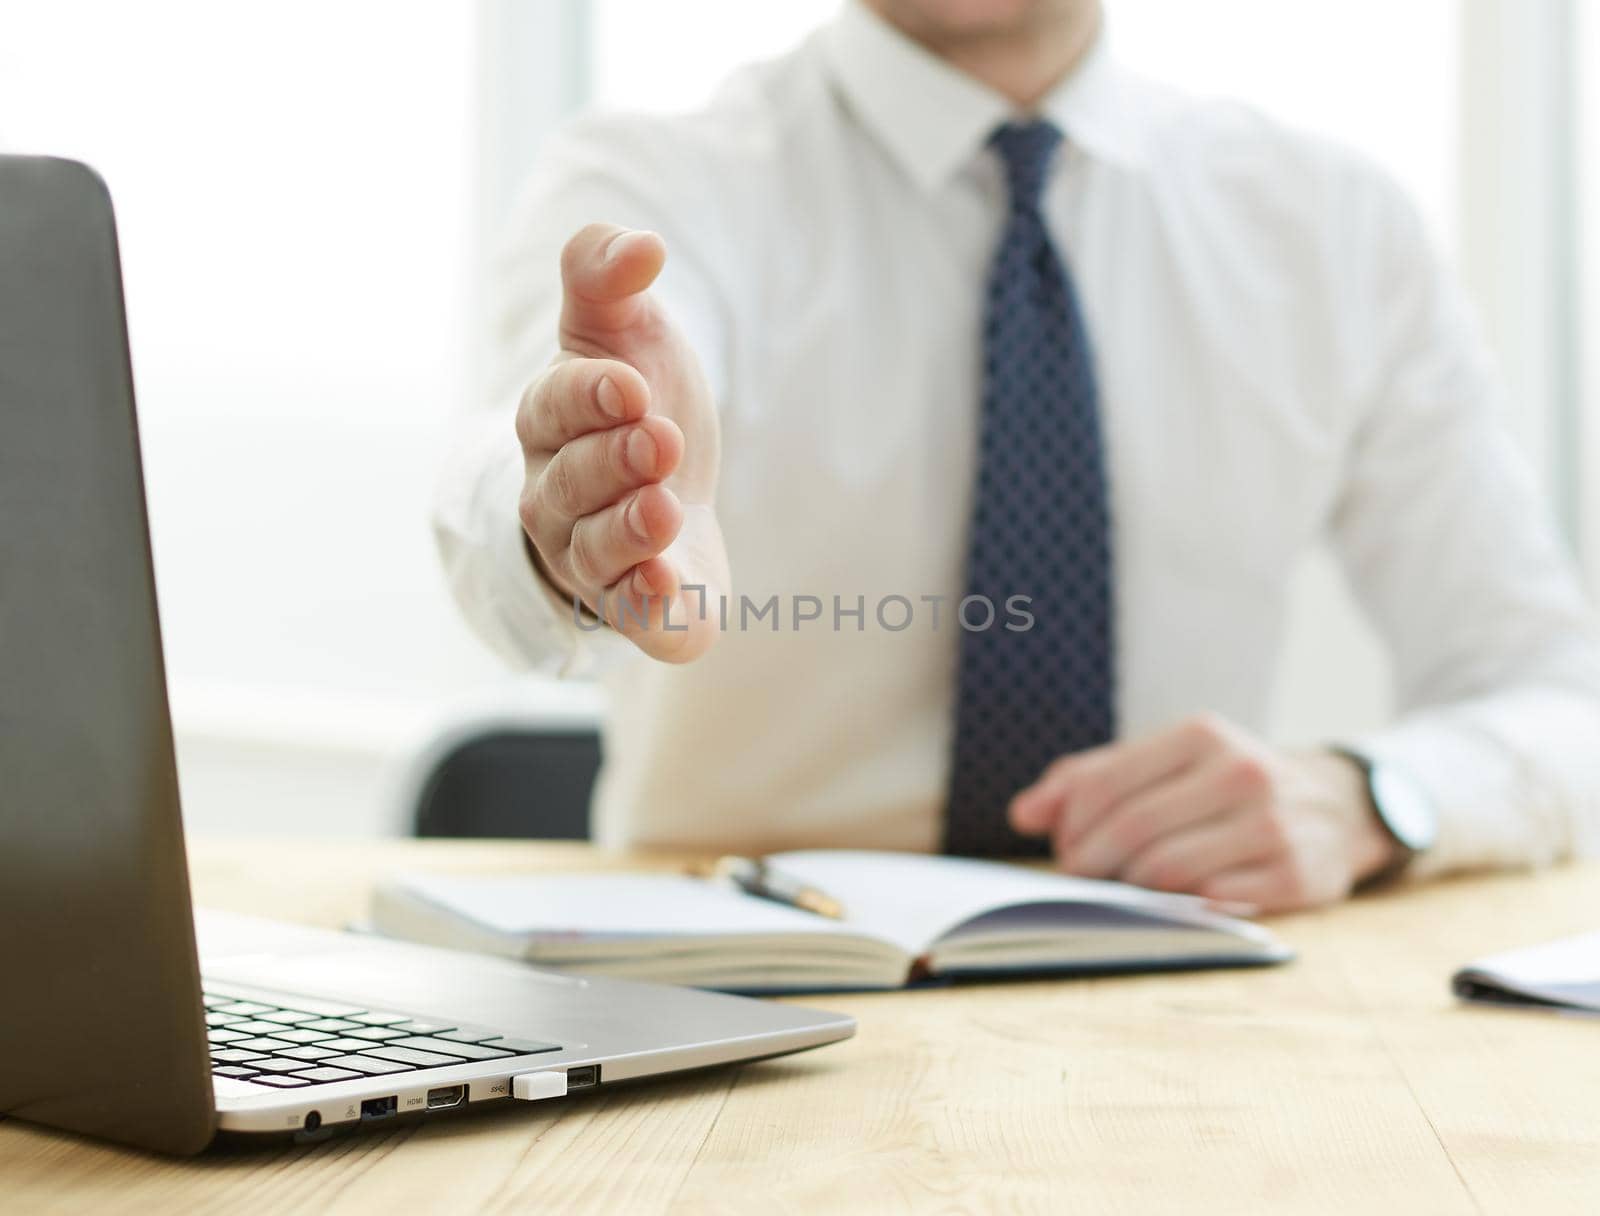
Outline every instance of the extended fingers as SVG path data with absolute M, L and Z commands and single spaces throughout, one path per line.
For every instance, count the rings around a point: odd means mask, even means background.
M 666 557 L 658 555 L 636 564 L 603 593 L 597 606 L 604 618 L 613 629 L 627 636 L 666 628 L 670 620 L 679 631 L 686 632 L 688 617 L 686 610 L 671 608 L 678 602 L 682 579 L 673 562 Z M 657 657 L 671 657 L 666 652 Z
M 612 587 L 635 566 L 659 555 L 676 537 L 683 522 L 683 508 L 674 494 L 661 484 L 646 485 L 607 508 L 580 518 L 573 527 L 566 561 L 578 586 L 596 590 Z
M 571 440 L 588 433 L 609 429 L 645 416 L 652 400 L 648 385 L 638 370 L 617 360 L 572 357 L 555 360 L 527 389 L 517 410 L 516 429 L 525 454 L 530 458 L 555 452 Z
M 547 463 L 534 485 L 536 538 L 542 545 L 564 546 L 576 521 L 613 503 L 634 488 L 664 479 L 676 468 L 683 452 L 683 435 L 675 423 L 659 415 L 649 415 L 635 423 L 581 436 L 564 445 Z

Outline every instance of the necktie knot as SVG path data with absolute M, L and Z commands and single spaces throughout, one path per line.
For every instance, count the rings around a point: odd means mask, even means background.
M 1053 124 L 1045 120 L 1036 120 L 1025 123 L 1007 123 L 997 128 L 989 140 L 999 154 L 1007 176 L 1013 207 L 1025 210 L 1036 209 L 1043 191 L 1052 157 L 1063 139 L 1062 132 Z

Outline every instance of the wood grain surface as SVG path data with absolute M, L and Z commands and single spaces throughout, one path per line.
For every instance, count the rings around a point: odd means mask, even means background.
M 749 1212 L 1375 1213 L 1600 1213 L 1600 1020 L 1462 1007 L 1448 993 L 1449 972 L 1474 956 L 1600 925 L 1600 864 L 1537 874 L 1469 878 L 1374 896 L 1273 924 L 1301 952 L 1297 962 L 1275 969 L 988 985 L 812 999 L 860 1019 L 857 1038 L 810 1054 L 512 1109 L 471 1114 L 302 1147 L 228 1148 L 183 1162 L 132 1152 L 11 1120 L 0 1122 L 0 1212 L 342 1213 Z M 402 867 L 478 872 L 678 866 L 683 859 L 605 854 L 575 843 L 357 842 L 203 842 L 190 846 L 197 902 L 333 926 L 359 914 L 375 879 Z

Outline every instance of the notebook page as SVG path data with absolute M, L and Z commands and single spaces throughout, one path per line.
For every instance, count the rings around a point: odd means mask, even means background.
M 681 875 L 617 874 L 462 876 L 417 873 L 402 876 L 398 882 L 419 897 L 453 911 L 494 932 L 515 936 L 637 939 L 809 933 L 824 935 L 850 933 L 843 924 L 770 901 L 752 898 L 724 885 Z
M 772 855 L 768 860 L 778 870 L 814 886 L 842 902 L 848 923 L 893 942 L 911 955 L 925 954 L 935 942 L 966 922 L 1009 905 L 1056 903 L 1107 905 L 1180 924 L 1205 924 L 1213 914 L 1195 897 L 1154 892 L 1124 884 L 1086 879 L 1006 864 L 953 857 L 854 850 L 803 850 Z M 1032 915 L 1054 915 L 1059 923 L 1060 910 L 1032 910 Z

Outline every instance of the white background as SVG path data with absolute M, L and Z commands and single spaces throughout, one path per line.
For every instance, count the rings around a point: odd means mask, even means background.
M 541 134 L 583 95 L 600 105 L 658 109 L 694 105 L 737 62 L 782 51 L 833 10 L 833 0 L 759 4 L 729 0 L 404 0 L 208 4 L 197 0 L 0 0 L 0 147 L 81 157 L 101 169 L 118 203 L 159 578 L 189 823 L 200 831 L 362 833 L 400 827 L 389 784 L 430 725 L 480 701 L 565 705 L 573 694 L 513 681 L 480 651 L 456 618 L 435 563 L 425 519 L 435 457 L 451 415 L 475 393 L 479 270 L 506 195 Z M 1228 93 L 1361 147 L 1388 166 L 1417 196 L 1443 250 L 1462 267 L 1506 356 L 1514 425 L 1553 480 L 1558 385 L 1575 386 L 1578 352 L 1545 342 L 1517 319 L 1544 316 L 1555 293 L 1549 261 L 1600 282 L 1592 248 L 1530 249 L 1556 229 L 1515 189 L 1491 212 L 1465 184 L 1495 180 L 1497 147 L 1513 139 L 1481 100 L 1511 90 L 1505 113 L 1541 112 L 1523 93 L 1544 88 L 1537 62 L 1519 75 L 1483 48 L 1485 22 L 1509 20 L 1536 39 L 1561 0 L 1342 0 L 1109 0 L 1112 39 L 1124 61 L 1201 93 Z M 1280 726 L 1298 738 L 1354 729 L 1383 712 L 1382 664 L 1326 569 L 1313 562 L 1300 590 L 1301 616 L 1285 669 Z M 1586 56 L 1600 69 L 1600 22 L 1588 21 Z M 1600 165 L 1593 120 L 1583 130 L 1590 165 Z

